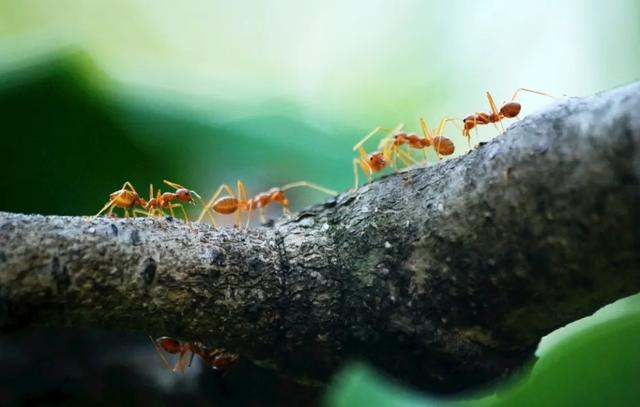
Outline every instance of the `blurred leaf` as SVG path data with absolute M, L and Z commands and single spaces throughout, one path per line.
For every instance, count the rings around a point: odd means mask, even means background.
M 348 367 L 334 379 L 326 398 L 327 405 L 335 407 L 342 406 L 462 406 L 566 406 L 570 405 L 589 406 L 613 405 L 618 406 L 637 405 L 640 398 L 640 294 L 615 304 L 597 316 L 584 319 L 569 335 L 557 331 L 549 336 L 563 336 L 543 353 L 536 363 L 525 372 L 509 380 L 509 384 L 499 384 L 491 390 L 457 399 L 435 399 L 406 389 L 359 363 Z

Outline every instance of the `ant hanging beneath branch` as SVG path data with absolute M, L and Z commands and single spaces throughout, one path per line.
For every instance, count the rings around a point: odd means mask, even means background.
M 463 136 L 467 138 L 469 143 L 469 147 L 471 147 L 471 135 L 470 130 L 476 127 L 476 136 L 477 134 L 477 126 L 492 123 L 499 123 L 503 133 L 504 131 L 504 127 L 501 122 L 506 118 L 517 118 L 520 112 L 522 107 L 520 103 L 515 101 L 520 91 L 533 93 L 549 97 L 555 99 L 555 97 L 549 94 L 525 88 L 518 88 L 514 93 L 511 101 L 504 104 L 498 109 L 491 94 L 487 91 L 487 97 L 491 111 L 489 114 L 480 112 L 468 116 L 463 119 Z
M 219 349 L 211 350 L 207 348 L 199 342 L 182 342 L 176 339 L 168 337 L 163 337 L 157 338 L 154 342 L 153 338 L 149 337 L 154 345 L 163 364 L 170 370 L 177 373 L 184 373 L 187 367 L 190 367 L 195 355 L 198 355 L 206 365 L 216 370 L 224 371 L 240 357 L 236 354 L 229 353 Z M 172 354 L 178 354 L 178 358 L 173 368 L 162 351 Z
M 285 192 L 291 189 L 301 187 L 307 187 L 334 196 L 338 194 L 335 191 L 304 181 L 295 182 L 257 194 L 255 197 L 249 199 L 243 181 L 237 180 L 237 193 L 234 193 L 231 187 L 227 184 L 222 184 L 216 191 L 204 207 L 197 221 L 200 222 L 206 214 L 215 226 L 215 220 L 212 212 L 223 214 L 235 214 L 235 226 L 240 227 L 242 223 L 241 218 L 241 213 L 246 211 L 247 215 L 245 227 L 249 226 L 252 212 L 257 209 L 262 223 L 266 222 L 265 212 L 265 207 L 272 203 L 279 203 L 282 207 L 284 215 L 288 214 L 289 201 L 285 194 Z M 224 191 L 229 195 L 219 197 Z

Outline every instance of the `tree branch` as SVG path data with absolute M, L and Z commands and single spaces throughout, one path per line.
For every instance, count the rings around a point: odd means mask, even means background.
M 563 100 L 511 126 L 507 133 L 463 156 L 380 179 L 372 184 L 269 226 L 243 231 L 159 219 L 119 219 L 0 214 L 0 327 L 4 332 L 31 325 L 95 326 L 180 337 L 222 347 L 301 378 L 323 381 L 347 358 L 361 356 L 402 379 L 436 391 L 456 391 L 494 379 L 529 361 L 540 338 L 558 327 L 589 314 L 613 300 L 640 291 L 640 82 L 589 98 Z

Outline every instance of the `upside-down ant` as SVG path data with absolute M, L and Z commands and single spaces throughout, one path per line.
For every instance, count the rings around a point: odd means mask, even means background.
M 168 337 L 161 337 L 154 340 L 150 336 L 150 339 L 154 345 L 162 362 L 171 372 L 184 373 L 187 367 L 191 366 L 194 356 L 197 355 L 202 359 L 205 364 L 216 370 L 225 370 L 240 357 L 236 354 L 229 353 L 219 349 L 211 350 L 207 348 L 199 342 L 182 342 L 176 339 Z M 163 351 L 172 354 L 180 354 L 173 368 L 163 353 Z

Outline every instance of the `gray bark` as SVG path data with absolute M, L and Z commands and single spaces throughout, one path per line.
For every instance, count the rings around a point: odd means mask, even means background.
M 0 329 L 5 332 L 31 325 L 64 325 L 102 327 L 198 340 L 298 377 L 323 382 L 348 358 L 362 357 L 403 380 L 431 390 L 456 391 L 493 380 L 529 361 L 541 337 L 569 322 L 588 315 L 613 300 L 640 291 L 640 82 L 592 97 L 561 100 L 511 126 L 505 134 L 463 156 L 379 179 L 371 185 L 300 212 L 293 218 L 245 231 L 198 224 L 189 227 L 177 220 L 62 217 L 0 213 Z

